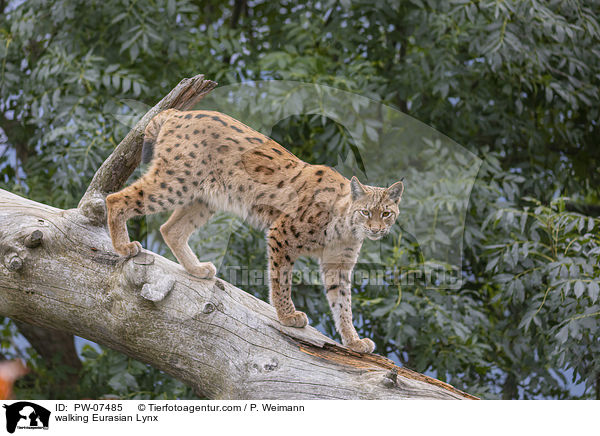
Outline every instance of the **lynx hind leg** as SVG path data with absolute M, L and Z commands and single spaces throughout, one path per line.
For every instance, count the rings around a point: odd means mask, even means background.
M 192 233 L 199 227 L 205 224 L 215 211 L 209 205 L 202 201 L 196 201 L 193 203 L 176 209 L 168 220 L 162 225 L 160 229 L 164 239 L 174 255 L 187 272 L 197 277 L 206 279 L 211 278 L 216 274 L 216 267 L 210 262 L 200 262 L 189 246 L 188 241 Z
M 115 251 L 123 256 L 132 257 L 138 254 L 143 246 L 137 241 L 130 242 L 126 224 L 128 219 L 139 216 L 157 213 L 170 209 L 174 206 L 164 199 L 163 192 L 156 183 L 148 182 L 148 177 L 144 176 L 131 185 L 116 193 L 108 195 L 106 199 L 108 227 Z
M 108 226 L 114 249 L 118 253 L 124 256 L 131 257 L 137 255 L 141 250 L 141 245 L 138 241 L 130 242 L 126 224 L 128 219 L 137 216 L 144 215 L 143 192 L 141 183 L 137 182 L 132 185 L 125 188 L 119 192 L 107 196 L 106 201 Z

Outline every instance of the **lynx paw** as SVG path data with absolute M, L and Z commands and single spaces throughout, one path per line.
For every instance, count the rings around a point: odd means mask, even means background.
M 306 326 L 308 323 L 308 319 L 305 313 L 298 311 L 297 310 L 294 314 L 282 317 L 279 317 L 279 321 L 285 326 L 301 328 Z
M 375 347 L 375 345 L 373 341 L 367 338 L 363 338 L 347 344 L 346 346 L 352 350 L 362 353 L 372 353 Z
M 204 279 L 209 279 L 213 278 L 216 274 L 216 269 L 214 265 L 210 262 L 205 262 L 187 270 L 190 274 L 196 277 Z
M 137 241 L 133 241 L 118 247 L 115 247 L 115 250 L 120 254 L 126 257 L 130 258 L 135 256 L 139 254 L 142 249 L 141 243 Z

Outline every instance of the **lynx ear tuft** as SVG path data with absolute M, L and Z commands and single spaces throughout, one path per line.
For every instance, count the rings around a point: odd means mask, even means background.
M 366 195 L 366 191 L 364 187 L 354 175 L 351 180 L 351 190 L 352 200 L 355 201 L 360 198 Z
M 404 190 L 404 186 L 402 181 L 399 181 L 390 186 L 387 190 L 388 195 L 392 201 L 398 203 L 400 200 Z

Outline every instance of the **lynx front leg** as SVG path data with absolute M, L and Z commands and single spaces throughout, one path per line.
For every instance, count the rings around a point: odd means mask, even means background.
M 308 323 L 308 319 L 305 313 L 296 310 L 293 302 L 291 298 L 291 285 L 293 262 L 289 255 L 285 249 L 285 245 L 279 242 L 281 237 L 277 229 L 271 229 L 268 234 L 268 247 L 270 290 L 270 302 L 275 307 L 279 320 L 283 325 L 300 328 L 305 327 Z
M 207 204 L 201 201 L 197 201 L 189 205 L 176 209 L 171 216 L 168 221 L 163 224 L 160 229 L 164 239 L 174 255 L 187 272 L 200 278 L 212 278 L 216 273 L 216 269 L 211 262 L 200 262 L 189 246 L 188 243 L 189 238 L 195 229 L 205 224 L 214 212 Z
M 358 352 L 369 353 L 373 351 L 375 347 L 373 341 L 367 338 L 360 339 L 353 324 L 351 302 L 351 276 L 354 263 L 350 265 L 345 263 L 333 262 L 321 262 L 321 268 L 322 276 L 327 294 L 327 298 L 332 311 L 336 327 L 342 339 L 342 343 L 351 349 Z

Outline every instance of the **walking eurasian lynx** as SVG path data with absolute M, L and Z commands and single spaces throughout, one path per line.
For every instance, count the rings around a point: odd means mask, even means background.
M 375 344 L 369 339 L 360 339 L 353 325 L 351 309 L 351 275 L 364 238 L 379 239 L 388 233 L 398 214 L 398 207 L 404 188 L 401 181 L 385 188 L 362 185 L 355 176 L 350 181 L 330 167 L 305 163 L 277 143 L 229 116 L 213 111 L 180 111 L 171 109 L 158 114 L 145 130 L 144 148 L 153 150 L 152 160 L 146 173 L 131 185 L 107 197 L 108 225 L 115 250 L 123 256 L 135 256 L 141 249 L 140 242 L 130 242 L 125 221 L 132 217 L 174 209 L 174 213 L 160 229 L 165 241 L 186 271 L 199 278 L 211 278 L 217 272 L 212 263 L 199 261 L 188 245 L 188 239 L 196 228 L 205 224 L 216 210 L 232 211 L 267 232 L 270 290 L 270 300 L 282 325 L 304 328 L 308 321 L 304 313 L 296 310 L 291 298 L 291 280 L 293 263 L 299 256 L 308 255 L 319 259 L 323 281 L 336 326 L 344 345 L 358 352 L 372 352 Z

